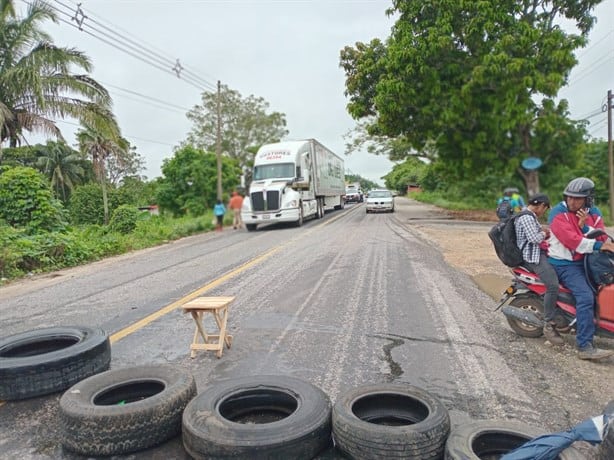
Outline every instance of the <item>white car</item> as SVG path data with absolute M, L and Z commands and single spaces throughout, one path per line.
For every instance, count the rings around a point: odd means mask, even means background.
M 389 190 L 383 189 L 378 189 L 369 191 L 366 201 L 366 213 L 383 211 L 381 212 L 394 212 L 394 198 L 392 194 Z

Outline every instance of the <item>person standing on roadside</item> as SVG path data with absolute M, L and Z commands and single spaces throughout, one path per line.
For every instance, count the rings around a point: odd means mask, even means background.
M 229 202 L 229 207 L 233 212 L 233 229 L 242 228 L 241 210 L 243 202 L 243 198 L 237 191 L 233 191 L 232 196 Z
M 220 231 L 221 232 L 223 228 L 223 220 L 226 209 L 224 205 L 220 199 L 218 199 L 213 209 L 213 212 L 216 218 L 217 223 L 216 227 L 216 231 Z
M 538 275 L 547 288 L 544 297 L 544 318 L 543 335 L 552 345 L 563 345 L 564 341 L 557 330 L 554 322 L 556 303 L 559 287 L 559 282 L 557 274 L 553 266 L 547 260 L 547 245 L 546 241 L 550 235 L 550 231 L 547 226 L 541 225 L 538 219 L 542 217 L 550 207 L 550 200 L 546 194 L 537 194 L 530 198 L 526 210 L 530 212 L 517 217 L 515 222 L 516 244 L 522 252 L 524 264 Z
M 561 282 L 571 290 L 576 302 L 576 318 L 577 322 L 576 343 L 579 358 L 586 360 L 598 360 L 614 355 L 614 350 L 605 350 L 596 348 L 593 343 L 595 330 L 594 313 L 595 298 L 594 293 L 585 276 L 583 261 L 585 255 L 597 251 L 614 251 L 614 242 L 607 241 L 606 234 L 595 240 L 584 236 L 593 229 L 605 230 L 601 211 L 593 205 L 594 189 L 594 181 L 584 177 L 578 177 L 569 182 L 563 193 L 564 200 L 555 206 L 549 214 L 549 223 L 551 234 L 549 241 L 549 261 L 554 267 Z

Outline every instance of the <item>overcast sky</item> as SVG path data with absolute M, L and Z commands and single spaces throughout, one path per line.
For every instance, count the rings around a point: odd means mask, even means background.
M 185 138 L 191 126 L 184 113 L 199 102 L 203 87 L 213 90 L 218 80 L 245 96 L 263 97 L 270 105 L 269 110 L 286 114 L 290 139 L 315 138 L 344 158 L 346 170 L 382 184 L 381 177 L 390 171 L 393 164 L 384 158 L 364 153 L 345 156 L 343 135 L 356 124 L 345 110 L 344 73 L 339 66 L 339 52 L 345 46 L 388 36 L 394 21 L 384 14 L 391 1 L 381 0 L 80 0 L 82 15 L 77 12 L 78 2 L 67 0 L 47 0 L 57 9 L 62 20 L 57 27 L 50 23 L 44 27 L 52 34 L 56 45 L 76 48 L 86 53 L 94 63 L 93 77 L 107 87 L 113 96 L 115 112 L 123 134 L 146 160 L 145 175 L 150 179 L 159 176 L 163 159 L 172 157 L 173 148 Z M 591 117 L 591 136 L 607 139 L 607 115 L 602 109 L 609 89 L 614 89 L 614 0 L 605 0 L 595 11 L 599 21 L 591 33 L 589 46 L 578 53 L 580 64 L 572 73 L 569 86 L 560 95 L 569 100 L 573 118 Z M 72 145 L 75 125 L 63 122 L 59 125 Z M 178 58 L 183 67 L 181 80 L 169 69 Z M 132 55 L 120 50 L 118 46 L 128 47 Z M 82 30 L 78 30 L 78 20 L 82 20 Z M 24 9 L 24 1 L 17 5 Z

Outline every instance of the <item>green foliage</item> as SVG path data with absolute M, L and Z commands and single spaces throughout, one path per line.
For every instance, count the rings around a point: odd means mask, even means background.
M 37 171 L 28 167 L 16 167 L 12 168 L 3 168 L 0 178 L 0 217 L 12 226 L 25 228 L 30 234 L 39 231 L 58 231 L 64 229 L 66 216 L 65 210 L 61 204 L 53 195 L 45 178 Z
M 511 172 L 515 181 L 523 181 L 528 185 L 529 178 L 520 166 L 522 159 L 535 155 L 548 163 L 574 168 L 577 161 L 577 149 L 586 133 L 584 124 L 570 120 L 566 101 L 554 102 L 576 61 L 574 51 L 586 43 L 586 37 L 595 19 L 589 15 L 598 1 L 538 0 L 532 3 L 506 2 L 491 0 L 476 2 L 407 0 L 395 2 L 390 10 L 398 19 L 388 40 L 384 43 L 378 40 L 341 50 L 341 66 L 346 72 L 346 93 L 350 98 L 348 112 L 365 124 L 365 131 L 371 138 L 385 143 L 382 152 L 391 155 L 425 154 L 439 164 L 436 174 L 448 184 L 467 181 L 487 173 L 490 168 Z M 560 17 L 575 23 L 581 35 L 566 33 L 556 24 Z M 396 139 L 403 148 L 393 148 L 391 141 Z
M 396 190 L 400 193 L 405 193 L 409 185 L 418 185 L 422 184 L 428 169 L 428 165 L 416 157 L 410 157 L 405 160 L 405 162 L 394 166 L 391 172 L 384 176 L 386 187 L 391 190 Z
M 75 224 L 93 224 L 104 225 L 104 210 L 102 189 L 99 184 L 88 184 L 76 188 L 71 197 L 69 207 L 71 222 Z M 121 204 L 121 196 L 115 189 L 111 188 L 107 190 L 108 194 L 109 208 L 111 212 Z
M 122 203 L 127 204 L 132 204 L 138 207 L 156 204 L 156 195 L 159 182 L 156 180 L 145 182 L 138 177 L 127 177 L 123 179 L 121 186 L 118 189 L 118 193 L 120 194 Z
M 103 118 L 110 114 L 110 98 L 106 90 L 86 74 L 91 70 L 91 63 L 88 57 L 74 48 L 62 48 L 54 45 L 50 35 L 41 29 L 41 23 L 50 20 L 59 21 L 54 8 L 45 2 L 37 1 L 30 4 L 22 18 L 17 16 L 12 0 L 0 0 L 0 145 L 7 139 L 13 148 L 20 143 L 23 137 L 23 131 L 40 132 L 60 138 L 60 130 L 52 120 L 69 116 L 83 121 L 95 118 Z M 2 159 L 2 151 L 0 147 L 0 163 Z
M 113 212 L 109 225 L 111 231 L 124 234 L 130 233 L 135 229 L 139 215 L 138 209 L 131 205 L 119 205 Z
M 211 209 L 215 203 L 217 196 L 217 155 L 189 146 L 177 150 L 172 158 L 164 160 L 162 170 L 164 176 L 158 183 L 157 202 L 160 207 L 171 212 L 175 216 L 187 215 L 196 216 L 202 215 L 206 209 Z M 222 190 L 233 190 L 239 185 L 241 170 L 236 160 L 226 157 L 222 157 Z

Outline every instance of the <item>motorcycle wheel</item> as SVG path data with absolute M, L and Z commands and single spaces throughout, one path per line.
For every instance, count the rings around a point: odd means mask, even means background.
M 512 306 L 523 310 L 527 310 L 535 314 L 539 318 L 543 318 L 544 309 L 542 300 L 539 297 L 517 297 L 509 304 Z M 522 337 L 535 338 L 542 336 L 543 330 L 542 328 L 526 323 L 514 318 L 506 317 L 508 323 L 512 330 Z

